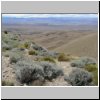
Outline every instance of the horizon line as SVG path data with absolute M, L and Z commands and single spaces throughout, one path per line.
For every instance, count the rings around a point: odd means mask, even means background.
M 66 18 L 64 17 L 68 18 L 70 17 L 73 18 L 71 17 L 76 18 L 97 18 L 98 16 L 98 14 L 2 14 L 2 17 L 11 18 Z

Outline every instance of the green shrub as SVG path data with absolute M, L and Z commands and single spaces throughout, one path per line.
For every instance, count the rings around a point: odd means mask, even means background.
M 56 64 L 48 62 L 40 62 L 40 66 L 42 66 L 44 71 L 45 79 L 52 81 L 51 80 L 58 77 L 59 76 L 63 76 L 64 74 L 61 68 L 56 65 Z
M 2 86 L 14 86 L 14 83 L 9 81 L 2 80 Z
M 22 54 L 18 52 L 9 52 L 10 60 L 11 65 L 13 63 L 19 62 L 17 61 L 21 60 L 22 56 Z
M 18 41 L 12 40 L 8 40 L 7 43 L 11 48 L 15 48 L 18 47 L 18 43 L 19 45 Z
M 34 62 L 30 60 L 28 60 L 30 61 L 26 60 L 21 61 L 23 60 L 19 61 L 18 61 L 15 66 L 17 67 L 15 67 L 16 69 L 16 75 L 18 80 L 22 83 L 27 83 L 28 84 L 36 80 L 40 80 L 38 81 L 42 82 L 46 79 L 51 81 L 53 79 L 59 77 L 57 76 L 62 76 L 63 74 L 63 72 L 61 68 L 60 68 L 55 64 L 47 62 Z
M 93 58 L 86 57 L 82 57 L 79 59 L 71 61 L 71 66 L 74 67 L 83 68 L 87 65 L 92 64 L 94 64 L 95 66 L 96 62 Z
M 96 60 L 94 58 L 86 57 L 81 57 L 80 60 L 86 64 L 84 65 L 93 64 L 97 64 Z
M 18 47 L 22 52 L 23 50 L 24 52 L 25 48 L 23 44 L 19 44 Z
M 59 54 L 59 53 L 52 51 L 47 51 L 47 55 L 53 58 L 58 58 Z
M 25 41 L 21 41 L 19 45 L 18 46 L 19 49 L 23 51 L 24 50 L 29 48 L 31 43 L 31 42 L 27 40 Z
M 47 52 L 47 49 L 44 48 L 36 44 L 32 43 L 31 45 L 34 50 L 43 52 Z
M 61 53 L 58 57 L 58 61 L 70 61 L 70 57 L 68 57 L 63 53 Z
M 85 70 L 86 70 L 92 73 L 93 77 L 93 81 L 94 85 L 98 85 L 98 70 L 97 65 L 91 64 L 85 66 Z
M 16 34 L 15 33 L 11 39 L 14 40 L 19 40 L 19 36 Z
M 8 50 L 11 50 L 11 47 L 8 45 L 6 44 L 2 46 L 2 51 L 4 51 L 4 52 Z
M 1 46 L 2 44 L 1 48 L 2 46 L 2 51 L 4 52 L 8 50 L 11 50 L 11 47 L 9 45 L 2 41 L 1 44 L 2 42 Z
M 96 70 L 97 70 L 97 65 L 89 64 L 87 65 L 83 68 L 86 68 L 84 69 L 90 72 L 92 72 Z
M 70 76 L 65 76 L 65 81 L 69 82 L 72 86 L 90 86 L 93 80 L 93 78 L 92 74 L 87 71 L 77 68 L 78 69 L 74 69 L 69 75 Z
M 39 56 L 49 56 L 55 58 L 58 56 L 58 53 L 51 51 L 49 51 L 45 48 L 36 44 L 32 42 L 31 44 L 31 48 L 37 51 Z
M 29 48 L 29 43 L 27 42 L 25 42 L 24 45 L 25 48 Z
M 30 62 L 24 61 L 19 61 L 18 63 L 17 61 L 16 67 L 17 71 L 16 72 L 17 79 L 22 83 L 27 83 L 28 84 L 33 81 L 36 80 L 44 81 L 44 73 L 42 67 L 40 65 L 36 64 L 35 63 L 31 61 L 32 62 L 28 61 Z
M 37 55 L 38 53 L 37 52 L 33 50 L 29 50 L 28 53 L 30 55 Z
M 98 70 L 96 70 L 92 72 L 93 76 L 93 81 L 94 85 L 98 85 Z
M 43 57 L 38 60 L 40 61 L 46 61 L 54 63 L 56 63 L 54 59 L 55 58 L 49 57 Z
M 18 60 L 18 58 L 14 56 L 13 55 L 10 59 L 10 61 L 11 65 L 12 63 L 16 63 Z
M 9 33 L 10 34 L 2 34 L 2 44 L 4 41 L 5 44 L 9 46 L 10 49 L 14 48 L 18 46 L 19 42 L 18 38 L 16 37 L 17 35 Z M 2 46 L 4 45 L 3 43 Z
M 71 66 L 73 67 L 84 68 L 85 64 L 85 63 L 80 60 L 75 60 L 71 61 Z
M 39 56 L 48 56 L 48 53 L 47 52 L 37 51 Z

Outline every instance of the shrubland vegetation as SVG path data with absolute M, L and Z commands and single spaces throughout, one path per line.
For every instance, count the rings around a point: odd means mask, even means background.
M 30 55 L 37 55 L 38 54 L 37 51 L 33 50 L 29 50 L 28 53 Z
M 73 86 L 90 86 L 92 84 L 93 78 L 92 74 L 87 71 L 80 69 L 76 68 L 78 69 L 74 69 L 69 75 L 70 76 L 65 76 L 65 80 L 71 84 Z
M 59 76 L 62 76 L 63 74 L 62 68 L 61 70 L 56 64 L 55 64 L 48 62 L 36 62 L 27 60 L 23 60 L 18 62 L 17 63 L 15 67 L 16 67 L 16 72 L 17 78 L 21 83 L 25 83 L 29 84 L 31 82 L 35 80 L 39 80 L 40 82 L 41 84 L 41 81 L 50 80 L 51 80 Z
M 93 65 L 94 64 L 89 64 L 85 66 L 85 70 L 87 70 L 87 71 L 92 73 L 93 77 L 93 81 L 94 85 L 98 85 L 98 70 L 97 66 L 98 68 L 97 64 Z
M 98 85 L 98 68 L 96 60 L 92 58 L 88 57 L 82 57 L 77 60 L 73 60 L 71 63 L 72 68 L 73 67 L 82 68 L 89 72 L 93 75 L 93 81 L 94 85 Z
M 28 85 L 36 80 L 37 80 L 41 83 L 42 82 L 44 83 L 46 80 L 51 81 L 54 79 L 55 79 L 60 76 L 64 76 L 65 73 L 64 72 L 62 68 L 62 66 L 58 66 L 57 64 L 57 60 L 59 62 L 70 62 L 70 65 L 73 67 L 77 67 L 76 69 L 72 69 L 74 70 L 68 75 L 70 76 L 65 76 L 65 81 L 69 82 L 72 86 L 83 86 L 98 85 L 98 72 L 97 63 L 93 58 L 87 57 L 73 57 L 72 55 L 68 54 L 60 53 L 52 51 L 50 51 L 43 47 L 39 45 L 38 45 L 32 41 L 26 40 L 28 41 L 22 41 L 20 40 L 20 36 L 16 34 L 12 34 L 6 31 L 5 30 L 2 34 L 2 56 L 10 58 L 9 59 L 9 63 L 14 66 L 16 76 L 16 80 L 22 84 L 26 84 Z M 3 86 L 7 85 L 9 86 L 13 86 L 14 84 L 14 83 L 3 80 L 2 83 Z
M 82 57 L 76 60 L 71 61 L 71 66 L 73 67 L 84 68 L 85 66 L 90 64 L 95 65 L 96 63 L 95 59 L 87 57 Z
M 38 61 L 46 61 L 54 63 L 56 63 L 55 59 L 52 57 L 48 56 L 46 57 L 38 58 L 37 62 Z

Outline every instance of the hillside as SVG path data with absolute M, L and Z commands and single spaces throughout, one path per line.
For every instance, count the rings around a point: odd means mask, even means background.
M 2 61 L 1 59 L 2 67 L 2 86 L 97 86 L 98 84 L 98 50 L 98 14 L 2 14 L 2 22 L 1 43 L 1 49 L 2 55 L 1 54 Z
M 62 45 L 62 46 L 55 49 L 55 50 L 60 52 L 69 53 L 74 55 L 83 56 L 88 56 L 98 59 L 98 35 L 96 34 L 89 34 L 91 35 L 84 36 L 75 40 L 72 41 L 67 44 Z
M 2 85 L 5 86 L 25 86 L 23 85 L 32 86 L 85 86 L 98 85 L 98 72 L 97 63 L 94 58 L 88 57 L 81 57 L 70 55 L 63 54 L 65 53 L 63 52 L 57 52 L 51 51 L 40 45 L 34 42 L 27 38 L 27 40 L 23 40 L 21 37 L 21 35 L 15 34 L 10 33 L 10 32 L 5 31 L 3 32 L 2 33 Z M 93 38 L 91 39 L 87 38 L 91 41 Z M 94 37 L 94 34 L 93 36 L 90 37 Z

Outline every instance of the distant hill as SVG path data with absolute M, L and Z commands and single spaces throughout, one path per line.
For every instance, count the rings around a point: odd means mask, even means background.
M 55 49 L 57 51 L 68 53 L 70 53 L 74 55 L 83 56 L 88 56 L 93 57 L 97 59 L 99 58 L 97 58 L 98 56 L 98 35 L 96 34 L 90 34 L 90 35 L 82 37 L 78 39 L 74 40 L 67 44 L 65 44 L 61 46 L 60 47 Z
M 82 18 L 84 17 L 80 18 L 66 17 L 60 18 L 62 17 L 56 18 L 57 17 L 51 18 L 53 17 L 45 18 L 23 18 L 9 17 L 2 17 L 2 24 L 26 24 L 41 25 L 74 25 L 72 24 L 77 25 L 97 25 L 98 19 L 96 18 Z

